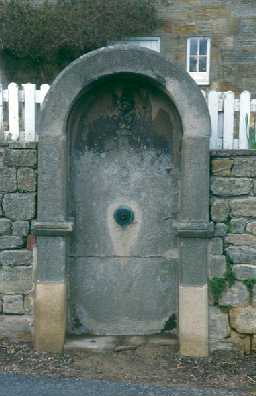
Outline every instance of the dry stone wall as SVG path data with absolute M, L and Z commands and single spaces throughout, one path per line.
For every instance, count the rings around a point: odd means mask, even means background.
M 209 247 L 210 331 L 210 341 L 211 349 L 232 348 L 239 348 L 245 352 L 256 351 L 256 188 L 256 151 L 221 151 L 212 153 L 211 162 L 211 218 L 215 225 L 215 236 L 210 243 Z
M 28 249 L 30 241 L 31 220 L 35 218 L 36 208 L 37 148 L 35 143 L 24 144 L 18 143 L 4 143 L 0 145 L 0 319 L 0 336 L 4 337 L 17 338 L 22 340 L 31 338 L 31 323 L 33 282 L 32 281 L 32 269 L 33 257 L 32 250 Z

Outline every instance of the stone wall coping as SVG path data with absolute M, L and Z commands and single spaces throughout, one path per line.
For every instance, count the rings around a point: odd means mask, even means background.
M 227 158 L 234 157 L 253 156 L 255 156 L 256 158 L 256 150 L 254 149 L 231 149 L 229 150 L 211 150 L 210 153 L 211 158 L 218 157 L 229 157 Z

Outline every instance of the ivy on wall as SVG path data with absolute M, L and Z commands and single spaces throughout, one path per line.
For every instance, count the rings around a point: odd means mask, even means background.
M 82 54 L 105 45 L 109 42 L 126 37 L 138 35 L 150 35 L 157 28 L 157 14 L 152 0 L 17 0 L 0 0 L 0 38 L 2 57 L 8 75 L 8 79 L 17 81 L 48 82 L 69 63 Z

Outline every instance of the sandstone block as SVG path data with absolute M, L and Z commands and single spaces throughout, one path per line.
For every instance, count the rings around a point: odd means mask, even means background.
M 3 297 L 3 313 L 8 314 L 22 314 L 24 313 L 23 300 L 23 296 L 21 295 L 6 295 L 4 296 Z
M 229 204 L 228 200 L 214 199 L 211 206 L 211 217 L 213 221 L 218 222 L 223 222 L 226 220 L 227 220 L 230 210 L 229 208 Z
M 230 259 L 234 264 L 251 264 L 255 263 L 256 265 L 256 248 L 249 247 L 243 246 L 245 247 L 231 246 L 226 249 L 226 253 Z
M 212 238 L 209 243 L 209 253 L 213 255 L 222 255 L 223 253 L 223 239 L 221 238 Z
M 0 191 L 3 192 L 15 192 L 17 189 L 16 173 L 16 169 L 14 168 L 9 168 L 3 167 L 5 168 L 0 168 Z
M 17 222 L 13 222 L 13 235 L 18 236 L 24 237 L 28 235 L 29 231 L 29 222 L 27 221 L 15 221 Z
M 17 176 L 18 190 L 21 192 L 34 192 L 36 189 L 36 178 L 34 170 L 31 168 L 19 168 L 17 172 Z
M 33 149 L 7 149 L 5 155 L 4 164 L 10 167 L 35 167 L 37 164 L 37 151 Z
M 232 218 L 230 222 L 230 227 L 229 232 L 235 234 L 244 233 L 247 222 L 247 220 L 242 218 Z
M 0 236 L 4 235 L 8 235 L 11 234 L 11 221 L 9 219 L 1 218 L 0 219 Z
M 251 157 L 241 158 L 238 157 L 234 159 L 233 163 L 232 176 L 241 177 L 255 177 L 256 175 L 256 157 Z
M 30 292 L 32 288 L 32 267 L 16 267 L 12 268 L 8 267 L 2 267 L 0 271 L 0 293 L 3 294 L 13 293 L 17 293 L 21 294 Z
M 230 305 L 233 306 L 248 304 L 249 302 L 249 293 L 247 287 L 242 283 L 237 281 L 231 288 L 227 288 L 224 292 L 219 301 L 219 305 L 228 306 Z
M 32 251 L 26 249 L 22 249 L 20 250 L 9 250 L 0 252 L 0 264 L 4 266 L 8 266 L 12 267 L 17 266 L 31 266 L 32 264 L 33 258 Z
M 231 171 L 233 164 L 233 160 L 224 158 L 226 159 L 216 159 L 211 161 L 211 170 L 213 175 L 218 176 L 229 176 L 231 175 Z
M 236 178 L 215 177 L 211 177 L 211 192 L 215 195 L 226 197 L 231 196 L 248 195 L 250 192 L 252 188 L 252 184 L 250 179 Z
M 256 279 L 256 265 L 244 264 L 235 264 L 237 265 L 233 265 L 232 270 L 233 268 L 233 272 L 237 280 L 243 280 L 252 279 Z
M 243 246 L 256 247 L 256 236 L 248 234 L 228 234 L 225 238 L 225 244 L 227 244 L 237 246 Z
M 256 235 L 256 223 L 254 220 L 253 222 L 249 222 L 246 227 L 246 231 L 249 233 L 254 234 L 252 235 Z
M 22 238 L 17 236 L 0 236 L 0 250 L 9 249 L 14 249 L 16 248 L 23 247 L 24 243 Z
M 239 333 L 246 334 L 256 334 L 256 306 L 255 306 L 247 305 L 249 306 L 241 307 L 236 307 L 230 310 L 230 323 L 231 327 Z
M 232 215 L 235 217 L 255 217 L 256 211 L 256 200 L 255 196 L 250 198 L 238 199 L 234 199 L 230 200 L 230 204 Z
M 226 260 L 225 256 L 221 255 L 214 255 L 209 257 L 209 277 L 211 278 L 216 277 L 220 278 L 223 277 L 226 271 Z
M 34 218 L 35 214 L 35 193 L 15 193 L 13 194 L 5 194 L 3 201 L 3 208 L 5 216 L 13 220 L 30 220 Z
M 228 314 L 227 313 L 223 313 L 218 307 L 209 307 L 209 336 L 210 340 L 221 340 L 227 338 L 230 334 L 230 330 L 228 318 Z
M 231 331 L 231 339 L 233 343 L 237 348 L 239 350 L 242 352 L 247 354 L 251 352 L 251 336 L 243 334 L 239 334 L 234 331 Z
M 214 232 L 215 237 L 222 237 L 226 235 L 227 233 L 227 225 L 224 223 L 216 223 L 215 226 L 215 234 Z
M 31 341 L 32 318 L 30 316 L 22 315 L 3 315 L 1 316 L 0 327 L 0 331 L 1 337 L 5 337 L 11 340 L 11 341 L 15 341 L 26 342 Z
M 32 314 L 33 312 L 33 297 L 30 295 L 25 295 L 24 298 L 24 313 L 27 314 Z

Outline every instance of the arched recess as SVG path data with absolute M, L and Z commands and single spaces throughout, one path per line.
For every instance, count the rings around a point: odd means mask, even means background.
M 69 159 L 67 124 L 73 106 L 83 92 L 94 83 L 107 76 L 125 74 L 141 76 L 152 81 L 166 93 L 177 110 L 182 124 L 180 198 L 176 228 L 179 241 L 179 264 L 180 268 L 179 285 L 179 338 L 181 354 L 203 356 L 208 354 L 208 312 L 207 289 L 207 239 L 212 231 L 209 222 L 209 142 L 210 124 L 208 110 L 204 99 L 199 89 L 188 75 L 155 52 L 145 49 L 127 46 L 114 46 L 95 51 L 76 60 L 59 75 L 52 85 L 44 103 L 40 124 L 39 145 L 38 217 L 34 225 L 34 233 L 38 235 L 37 242 L 38 254 L 37 263 L 35 307 L 35 349 L 47 351 L 61 351 L 64 345 L 66 324 L 66 256 L 67 239 L 73 229 L 72 219 L 68 217 L 67 206 L 69 183 L 68 177 Z

